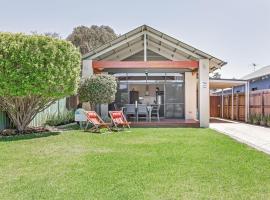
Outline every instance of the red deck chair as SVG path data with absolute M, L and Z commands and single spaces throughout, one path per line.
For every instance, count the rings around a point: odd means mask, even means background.
M 113 127 L 114 127 L 119 130 L 119 128 L 123 128 L 127 127 L 130 128 L 130 122 L 127 121 L 125 116 L 124 115 L 122 111 L 109 111 L 110 116 L 112 121 Z
M 87 123 L 85 129 L 86 131 L 90 122 L 93 126 L 90 130 L 90 131 L 95 132 L 100 132 L 100 129 L 103 128 L 108 128 L 106 129 L 110 130 L 109 124 L 104 122 L 100 117 L 95 111 L 86 111 Z

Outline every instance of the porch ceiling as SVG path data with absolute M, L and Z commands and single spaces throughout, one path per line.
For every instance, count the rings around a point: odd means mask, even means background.
M 209 82 L 209 88 L 212 89 L 222 89 L 231 88 L 237 86 L 244 85 L 248 82 L 244 80 L 232 79 L 210 79 Z

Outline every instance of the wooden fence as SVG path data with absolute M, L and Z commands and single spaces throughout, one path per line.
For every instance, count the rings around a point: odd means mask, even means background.
M 266 115 L 270 115 L 270 91 L 268 90 L 269 91 L 253 92 L 250 96 L 250 113 L 253 114 L 260 114 L 265 116 Z
M 258 91 L 251 91 L 250 93 L 249 106 L 249 111 L 250 115 L 256 114 L 260 114 L 266 116 L 266 115 L 270 115 L 270 90 L 262 90 Z M 233 120 L 245 121 L 245 94 L 243 93 L 233 94 L 233 112 L 234 116 L 233 115 Z M 222 117 L 222 110 L 221 106 L 222 102 L 222 96 L 211 96 L 210 101 L 210 116 L 213 117 Z M 223 118 L 228 119 L 232 119 L 231 113 L 232 109 L 232 95 L 228 94 L 223 96 Z

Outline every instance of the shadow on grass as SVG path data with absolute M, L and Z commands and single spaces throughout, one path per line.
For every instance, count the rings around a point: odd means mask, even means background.
M 26 140 L 40 138 L 52 136 L 56 136 L 60 134 L 60 132 L 47 132 L 43 133 L 35 133 L 22 135 L 6 136 L 0 136 L 0 142 L 8 142 L 13 141 Z
M 71 125 L 66 126 L 62 128 L 57 127 L 61 130 L 81 130 L 79 125 L 77 124 L 73 124 Z

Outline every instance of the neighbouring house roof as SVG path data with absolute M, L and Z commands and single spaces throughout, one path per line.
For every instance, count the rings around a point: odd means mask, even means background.
M 262 67 L 261 69 L 254 71 L 254 72 L 247 75 L 242 78 L 242 79 L 247 80 L 255 79 L 261 77 L 265 76 L 270 75 L 270 65 L 268 66 Z
M 210 78 L 209 81 L 209 88 L 212 89 L 222 89 L 231 88 L 237 86 L 243 85 L 246 84 L 247 80 L 237 79 L 214 79 Z
M 147 43 L 147 49 L 155 53 L 159 54 L 168 59 L 173 60 L 189 60 L 210 59 L 210 70 L 211 72 L 221 67 L 227 63 L 198 49 L 176 39 L 155 29 L 147 25 L 143 25 L 139 27 L 97 48 L 92 50 L 88 53 L 83 56 L 83 59 L 102 60 L 123 60 L 129 57 L 138 53 L 144 49 L 144 39 Z

